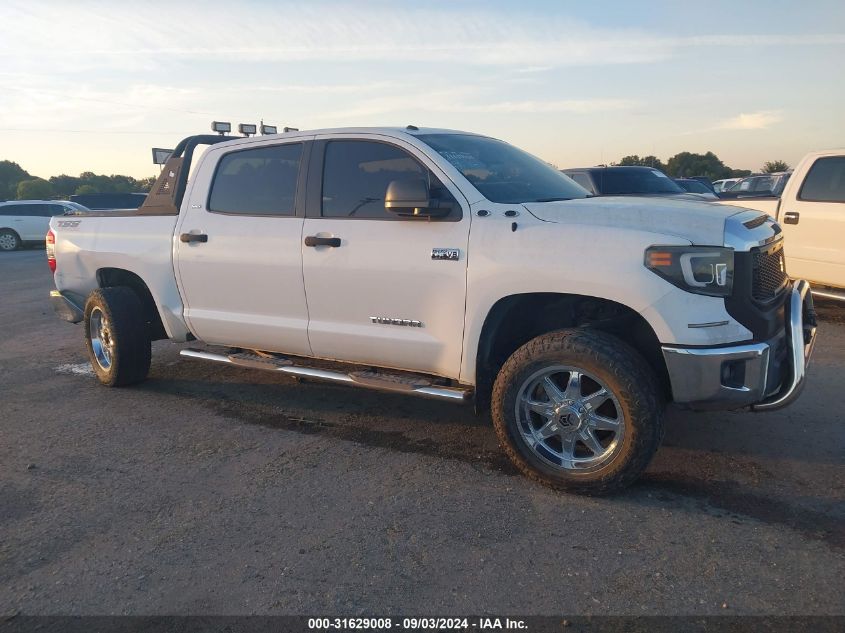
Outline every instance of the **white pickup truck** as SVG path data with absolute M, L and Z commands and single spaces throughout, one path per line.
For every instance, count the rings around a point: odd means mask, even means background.
M 721 203 L 762 211 L 781 223 L 785 238 L 785 250 L 787 257 L 787 272 L 791 278 L 805 278 L 812 283 L 814 295 L 845 301 L 845 248 L 842 243 L 845 238 L 845 149 L 809 153 L 800 161 L 779 197 L 744 197 L 721 201 Z
M 667 401 L 697 409 L 753 408 L 762 411 L 785 407 L 800 394 L 816 332 L 808 283 L 788 281 L 784 271 L 781 228 L 766 215 L 731 207 L 669 199 L 618 197 L 590 198 L 585 190 L 546 163 L 502 141 L 474 134 L 409 126 L 405 128 L 334 129 L 247 138 L 191 137 L 179 144 L 145 204 L 137 212 L 52 219 L 47 256 L 55 275 L 54 308 L 65 320 L 84 323 L 84 337 L 96 375 L 108 387 L 142 382 L 150 368 L 151 340 L 202 341 L 207 347 L 181 350 L 185 357 L 315 379 L 489 407 L 500 444 L 521 471 L 545 484 L 592 494 L 627 486 L 645 469 L 663 437 L 663 410 Z M 192 168 L 195 148 L 210 145 Z

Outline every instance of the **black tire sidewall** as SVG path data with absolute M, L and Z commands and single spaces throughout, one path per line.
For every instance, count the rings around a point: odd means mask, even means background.
M 84 329 L 86 346 L 92 367 L 99 381 L 106 386 L 115 387 L 127 385 L 139 382 L 145 378 L 149 370 L 151 355 L 151 343 L 148 324 L 143 320 L 143 306 L 140 299 L 129 287 L 111 287 L 93 291 L 86 302 L 84 313 Z M 110 328 L 114 342 L 110 367 L 106 370 L 97 362 L 92 348 L 90 319 L 92 312 L 98 308 L 110 324 Z

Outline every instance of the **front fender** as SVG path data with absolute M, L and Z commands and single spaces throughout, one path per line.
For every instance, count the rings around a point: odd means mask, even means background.
M 691 294 L 675 287 L 644 267 L 644 251 L 651 245 L 683 245 L 691 243 L 677 236 L 617 227 L 561 224 L 543 221 L 523 214 L 515 221 L 495 211 L 488 216 L 474 218 L 470 237 L 467 276 L 467 305 L 460 381 L 475 384 L 477 351 L 485 320 L 497 302 L 508 296 L 529 293 L 551 293 L 589 296 L 616 302 L 639 313 L 652 328 L 660 342 L 665 344 L 708 345 L 733 342 L 750 338 L 751 334 L 727 313 L 722 299 Z M 689 327 L 691 324 L 725 322 L 725 325 L 706 328 Z

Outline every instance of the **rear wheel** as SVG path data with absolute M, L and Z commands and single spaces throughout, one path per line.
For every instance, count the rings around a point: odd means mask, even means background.
M 9 229 L 0 230 L 0 251 L 13 251 L 19 249 L 21 246 L 21 240 L 15 231 Z
M 151 360 L 151 341 L 148 325 L 143 316 L 144 312 L 142 302 L 131 288 L 124 287 L 111 287 L 93 291 L 86 302 L 84 321 L 86 340 L 92 367 L 101 383 L 111 387 L 125 386 L 143 381 L 148 373 Z
M 493 421 L 500 443 L 514 464 L 526 475 L 547 485 L 585 493 L 602 494 L 622 488 L 633 482 L 647 466 L 661 442 L 663 433 L 663 406 L 653 371 L 637 352 L 612 335 L 592 330 L 561 330 L 533 339 L 515 352 L 500 371 L 493 389 Z

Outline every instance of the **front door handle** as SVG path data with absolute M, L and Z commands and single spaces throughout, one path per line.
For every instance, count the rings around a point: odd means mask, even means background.
M 180 236 L 180 241 L 184 243 L 193 243 L 191 242 L 208 243 L 208 234 L 186 233 L 182 233 Z
M 337 237 L 329 237 L 307 236 L 304 241 L 306 246 L 311 247 L 322 246 L 337 247 L 341 247 L 341 239 Z
M 784 216 L 784 224 L 798 224 L 800 216 L 799 212 L 786 212 Z

